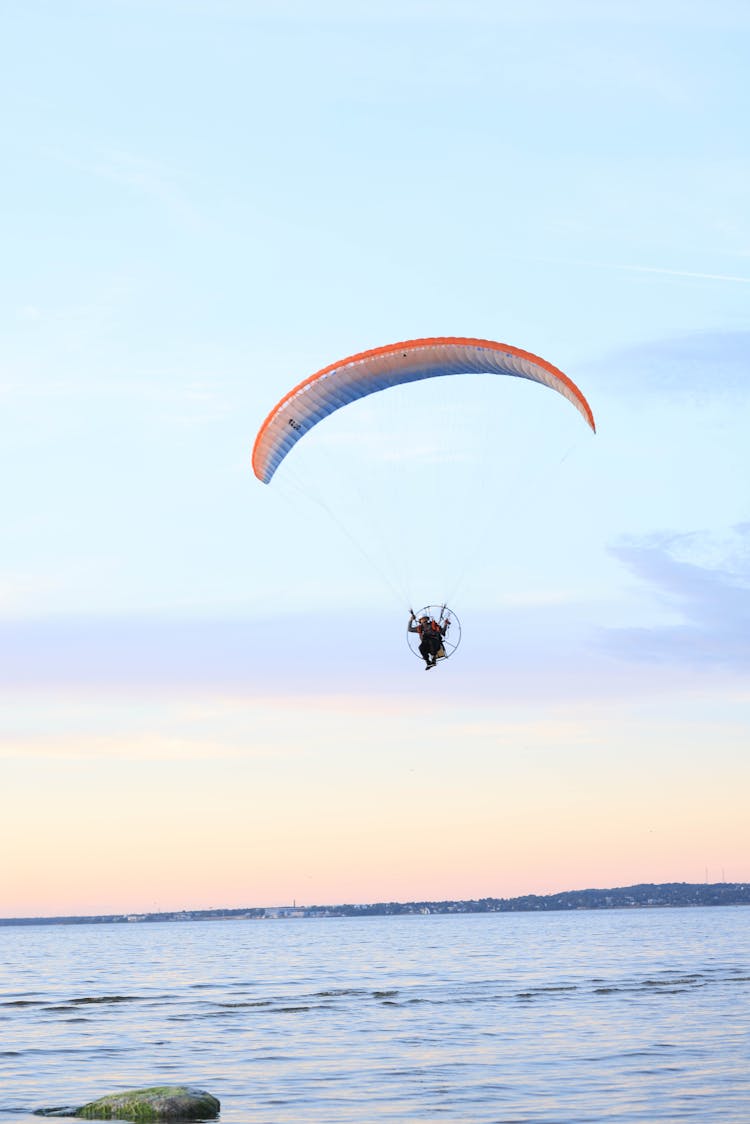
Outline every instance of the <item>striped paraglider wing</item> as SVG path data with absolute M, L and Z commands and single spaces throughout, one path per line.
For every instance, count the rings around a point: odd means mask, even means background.
M 577 408 L 593 431 L 596 425 L 588 402 L 573 381 L 550 363 L 530 353 L 506 344 L 481 339 L 446 337 L 411 340 L 359 353 L 329 366 L 307 378 L 284 396 L 267 417 L 257 435 L 252 456 L 253 469 L 260 482 L 269 483 L 278 467 L 296 443 L 320 421 L 330 414 L 356 400 L 394 386 L 441 376 L 488 373 L 527 379 L 544 385 L 564 396 Z

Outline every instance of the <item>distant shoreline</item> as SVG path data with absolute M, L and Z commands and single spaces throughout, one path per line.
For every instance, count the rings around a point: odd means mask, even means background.
M 124 914 L 0 918 L 0 926 L 104 924 L 225 920 L 264 920 L 304 918 L 533 912 L 613 909 L 704 907 L 739 905 L 750 905 L 750 883 L 686 883 L 640 884 L 628 887 L 577 890 L 548 895 L 528 895 L 511 898 L 486 898 L 470 900 L 387 902 L 364 904 L 320 905 L 208 909 Z

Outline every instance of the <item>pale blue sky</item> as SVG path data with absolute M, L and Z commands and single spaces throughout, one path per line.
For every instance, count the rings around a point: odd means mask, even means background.
M 475 774 L 514 744 L 555 746 L 554 724 L 573 707 L 581 739 L 560 733 L 573 777 L 591 778 L 585 743 L 649 746 L 647 757 L 678 771 L 687 744 L 695 762 L 711 757 L 731 791 L 750 780 L 739 746 L 749 739 L 750 445 L 747 440 L 750 271 L 749 8 L 745 2 L 441 2 L 12 0 L 2 8 L 0 211 L 3 429 L 0 576 L 1 740 L 10 763 L 85 744 L 105 762 L 147 742 L 176 763 L 201 743 L 205 757 L 299 750 L 301 716 L 314 707 L 322 776 L 340 777 L 338 754 L 351 735 L 342 712 L 367 727 L 414 701 L 427 709 L 419 738 L 442 738 L 447 721 L 470 755 L 474 713 L 482 713 Z M 531 384 L 487 384 L 424 389 L 323 422 L 268 489 L 254 479 L 248 459 L 256 429 L 279 396 L 315 370 L 356 351 L 427 334 L 497 338 L 545 357 L 579 383 L 600 427 L 594 439 L 568 404 Z M 455 587 L 465 630 L 461 653 L 427 684 L 401 632 L 409 600 L 437 601 Z M 363 558 L 322 510 L 296 493 L 317 474 L 370 489 L 360 524 L 331 492 L 332 515 L 365 540 Z M 449 415 L 457 452 L 476 445 L 473 468 L 425 467 L 415 435 L 442 429 Z M 702 875 L 704 861 L 674 844 L 653 866 L 666 876 Z M 739 830 L 703 848 L 736 874 L 750 839 Z M 211 698 L 223 716 L 197 735 L 175 699 Z M 526 889 L 595 877 L 579 858 L 545 883 L 543 846 Z M 386 741 L 413 747 L 414 729 L 399 720 L 358 750 L 366 767 Z M 439 547 L 399 570 L 384 554 L 409 550 L 437 519 Z M 533 820 L 534 777 L 519 772 L 510 800 Z M 243 698 L 297 716 L 293 729 L 242 706 Z M 17 810 L 34 800 L 33 783 L 18 774 Z M 69 896 L 102 901 L 94 875 Z M 599 807 L 616 782 L 603 773 L 590 805 Z M 208 874 L 187 904 L 213 904 Z M 458 755 L 443 788 L 467 784 Z M 376 512 L 398 530 L 368 538 Z M 340 800 L 361 799 L 356 770 Z M 252 884 L 236 886 L 236 900 L 253 900 Z M 147 752 L 134 749 L 134 786 Z M 615 860 L 596 877 L 624 877 Z M 372 886 L 389 886 L 387 862 Z

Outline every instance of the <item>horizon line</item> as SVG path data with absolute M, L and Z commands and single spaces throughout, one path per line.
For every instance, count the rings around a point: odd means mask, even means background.
M 307 910 L 370 909 L 385 907 L 472 905 L 487 902 L 512 903 L 527 899 L 550 900 L 568 895 L 622 893 L 629 891 L 649 889 L 663 889 L 671 887 L 706 889 L 717 888 L 746 889 L 750 885 L 748 881 L 729 882 L 724 879 L 717 882 L 644 882 L 612 887 L 589 887 L 558 891 L 544 894 L 530 893 L 504 897 L 490 895 L 479 898 L 413 899 L 405 901 L 386 900 L 367 902 L 347 902 L 298 905 L 295 898 L 291 904 L 254 906 L 227 906 L 199 907 L 149 911 L 137 910 L 126 910 L 117 913 L 63 914 L 0 917 L 0 925 L 45 923 L 86 922 L 105 923 L 109 921 L 120 922 L 124 919 L 142 920 L 185 916 L 194 919 L 193 915 L 220 914 L 225 917 L 235 914 L 274 912 L 292 910 L 302 913 Z

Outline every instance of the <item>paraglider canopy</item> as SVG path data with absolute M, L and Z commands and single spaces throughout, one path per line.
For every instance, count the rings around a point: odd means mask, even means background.
M 522 378 L 545 385 L 567 398 L 582 415 L 594 432 L 595 424 L 590 406 L 575 383 L 550 363 L 530 353 L 500 342 L 460 337 L 438 337 L 401 342 L 356 354 L 322 369 L 291 389 L 271 411 L 258 432 L 252 454 L 253 469 L 260 482 L 269 483 L 280 464 L 298 441 L 321 420 L 345 405 L 390 387 L 441 376 L 486 373 Z

